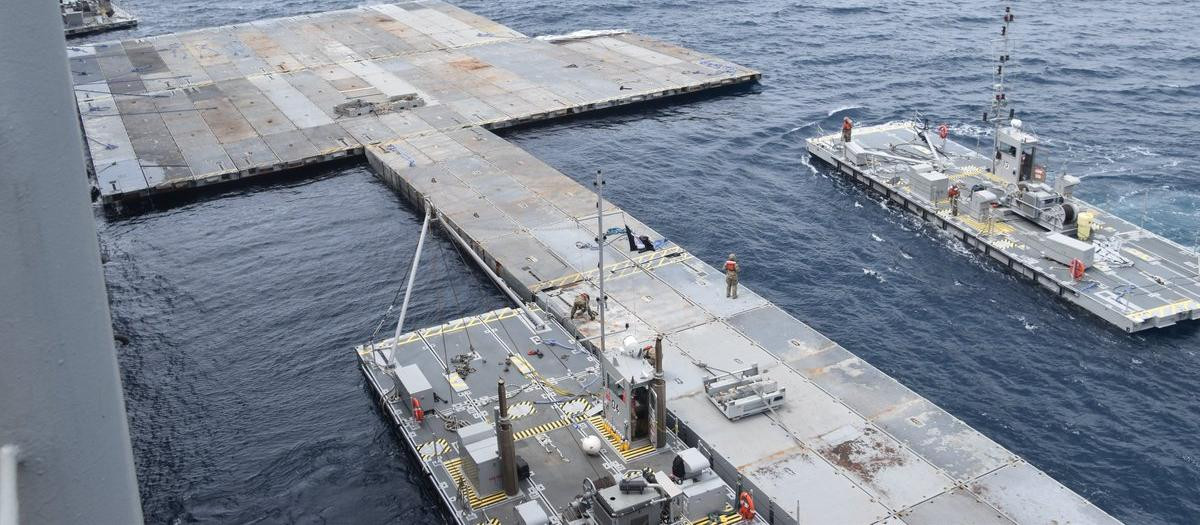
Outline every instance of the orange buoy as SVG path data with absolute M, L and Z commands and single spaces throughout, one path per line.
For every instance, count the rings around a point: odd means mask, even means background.
M 754 519 L 755 515 L 755 509 L 752 496 L 747 491 L 742 491 L 739 497 L 739 505 L 738 514 L 746 521 L 750 521 Z
M 1069 266 L 1071 275 L 1074 280 L 1077 281 L 1081 280 L 1084 276 L 1086 270 L 1086 266 L 1083 262 L 1078 259 L 1072 259 L 1072 260 Z

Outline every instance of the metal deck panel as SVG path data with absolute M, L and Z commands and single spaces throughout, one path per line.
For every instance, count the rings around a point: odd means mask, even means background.
M 870 425 L 861 424 L 845 426 L 821 436 L 819 452 L 854 481 L 891 509 L 897 510 L 909 507 L 952 488 L 955 482 L 889 436 Z
M 910 525 L 942 525 L 948 523 L 948 517 L 953 517 L 953 523 L 957 523 L 977 525 L 1013 525 L 1014 523 L 995 509 L 978 499 L 972 493 L 959 489 L 954 489 L 919 504 L 905 512 L 902 516 L 903 523 Z
M 331 124 L 300 130 L 321 154 L 327 154 L 335 152 L 343 151 L 360 146 L 350 133 L 346 132 L 344 128 L 336 124 Z
M 317 148 L 309 141 L 300 130 L 291 130 L 262 137 L 275 155 L 281 162 L 290 163 L 296 163 L 301 162 L 318 154 Z
M 752 476 L 756 486 L 765 493 L 773 495 L 772 503 L 800 523 L 831 524 L 858 523 L 875 523 L 889 515 L 889 510 L 870 495 L 852 483 L 833 467 L 810 451 L 801 449 L 791 449 L 787 453 L 770 456 L 763 461 L 746 465 L 744 470 L 748 476 Z M 754 447 L 758 440 L 743 438 L 728 445 L 736 447 Z
M 362 144 L 376 144 L 387 140 L 393 137 L 393 133 L 391 129 L 382 122 L 374 115 L 369 114 L 357 117 L 340 119 L 336 122 L 357 141 Z
M 511 274 L 525 291 L 531 290 L 534 285 L 543 281 L 555 279 L 575 273 L 574 269 L 564 263 L 551 251 L 526 232 L 519 232 L 513 234 L 480 241 L 482 249 L 486 251 L 493 262 L 494 269 L 498 268 Z
M 515 234 L 521 230 L 519 226 L 499 210 L 493 206 L 485 202 L 474 208 L 448 217 L 475 241 L 480 242 L 502 236 Z
M 261 90 L 266 97 L 299 129 L 332 124 L 333 120 L 319 107 L 288 82 L 285 75 L 262 75 L 249 77 L 249 81 Z
M 653 273 L 686 298 L 719 318 L 727 318 L 742 312 L 769 304 L 766 300 L 752 291 L 739 286 L 738 299 L 732 300 L 725 298 L 726 286 L 724 273 L 716 270 L 685 253 L 679 256 L 680 262 L 664 264 L 653 268 Z
M 1029 464 L 1022 461 L 993 472 L 970 484 L 969 489 L 983 500 L 998 509 L 1016 523 L 1112 523 L 1114 519 Z
M 281 76 L 313 105 L 320 109 L 328 119 L 334 119 L 338 117 L 334 108 L 338 105 L 350 100 L 334 86 L 312 71 L 306 70 L 301 70 Z
M 296 128 L 288 118 L 264 95 L 248 80 L 239 78 L 216 83 L 218 87 L 227 94 L 230 100 L 260 136 L 295 130 Z
M 192 99 L 195 108 L 206 123 L 219 142 L 227 144 L 258 137 L 257 133 L 236 107 L 228 98 L 221 97 L 201 100 Z
M 257 167 L 274 165 L 280 160 L 261 137 L 256 135 L 246 139 L 224 144 L 224 149 L 236 168 L 240 170 L 245 170 Z
M 660 333 L 671 333 L 684 328 L 707 322 L 713 318 L 708 313 L 688 302 L 668 287 L 641 270 L 636 270 L 629 275 L 605 284 L 607 294 Z
M 547 246 L 553 247 L 558 256 L 578 272 L 594 272 L 597 266 L 596 235 L 565 215 L 559 215 L 560 219 L 550 224 L 528 226 L 530 233 Z M 606 264 L 610 268 L 626 260 L 621 252 L 611 244 L 604 247 Z
M 873 422 L 923 458 L 958 481 L 969 481 L 1016 459 L 1014 455 L 983 435 L 973 430 L 964 423 L 925 399 L 918 399 L 881 416 L 875 418 Z

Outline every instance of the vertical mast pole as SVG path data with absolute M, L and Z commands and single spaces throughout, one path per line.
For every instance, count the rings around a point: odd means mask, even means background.
M 597 170 L 595 183 L 597 195 L 597 205 L 598 235 L 597 239 L 598 253 L 599 303 L 600 338 L 600 353 L 603 354 L 606 348 L 606 330 L 605 313 L 606 301 L 604 283 L 604 260 L 605 232 L 603 222 L 604 211 L 603 206 L 603 192 L 604 182 L 601 171 Z

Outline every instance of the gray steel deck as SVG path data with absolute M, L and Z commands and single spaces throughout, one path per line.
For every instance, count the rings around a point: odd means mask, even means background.
M 1031 465 L 743 286 L 740 299 L 725 299 L 722 274 L 669 241 L 657 252 L 631 253 L 623 235 L 605 244 L 610 342 L 632 336 L 643 344 L 664 333 L 669 410 L 686 442 L 714 452 L 716 469 L 732 486 L 740 473 L 762 512 L 776 523 L 1112 523 L 1116 520 Z M 596 297 L 595 196 L 589 189 L 479 126 L 447 131 L 427 131 L 366 149 L 376 173 L 416 204 L 430 203 L 447 226 L 455 228 L 510 286 L 545 310 L 590 347 L 600 325 L 567 318 L 572 302 L 580 291 Z M 731 423 L 702 395 L 701 380 L 712 370 L 731 370 L 757 364 L 789 391 L 784 408 Z M 658 240 L 664 237 L 611 204 L 605 203 L 606 222 Z
M 598 414 L 600 400 L 585 396 L 557 403 L 566 398 L 550 390 L 544 380 L 574 393 L 599 392 L 601 363 L 560 325 L 550 320 L 547 331 L 536 331 L 513 309 L 506 308 L 403 334 L 391 354 L 392 338 L 356 348 L 362 368 L 381 403 L 449 509 L 460 523 L 518 523 L 513 507 L 528 501 L 539 501 L 544 509 L 564 509 L 582 489 L 584 478 L 595 479 L 609 473 L 618 479 L 628 470 L 639 469 L 669 472 L 675 453 L 689 447 L 672 435 L 668 447 L 658 450 L 619 450 L 609 442 L 597 457 L 586 454 L 577 443 L 582 437 L 611 435 Z M 444 423 L 449 420 L 461 425 L 493 421 L 497 378 L 504 378 L 514 416 L 515 452 L 530 464 L 531 478 L 520 484 L 521 493 L 509 499 L 503 493 L 477 494 L 469 482 L 463 482 L 461 464 L 464 451 L 460 449 L 457 432 Z M 393 355 L 398 366 L 416 365 L 429 380 L 440 401 L 423 408 L 434 413 L 419 425 L 401 401 L 385 395 L 393 383 L 381 366 L 382 357 L 371 350 Z M 450 385 L 446 371 L 456 368 L 446 360 L 469 355 L 472 372 L 463 377 L 459 390 Z M 723 525 L 743 521 L 730 507 L 720 516 Z M 527 350 L 540 349 L 545 357 L 527 356 Z M 733 490 L 726 486 L 728 503 L 733 501 Z M 506 359 L 522 361 L 505 367 Z
M 72 47 L 69 51 L 78 103 L 96 183 L 105 204 L 142 198 L 360 154 L 363 147 L 422 131 L 448 130 L 477 125 L 493 129 L 755 80 L 760 73 L 723 60 L 633 34 L 614 32 L 534 39 L 438 0 L 424 0 L 402 4 L 365 6 L 347 10 L 246 23 L 161 36 Z M 426 105 L 410 110 L 340 117 L 334 107 L 350 101 L 374 102 L 415 93 Z
M 983 223 L 963 214 L 952 216 L 948 200 L 943 196 L 918 195 L 899 176 L 908 169 L 904 162 L 878 158 L 867 165 L 858 165 L 847 159 L 842 150 L 840 133 L 807 140 L 808 151 L 815 157 L 835 167 L 844 176 L 863 184 L 899 206 L 924 218 L 1021 275 L 1034 280 L 1063 298 L 1129 332 L 1172 325 L 1179 321 L 1200 319 L 1200 259 L 1195 252 L 1074 197 L 1066 198 L 1079 212 L 1092 211 L 1101 227 L 1094 231 L 1092 243 L 1097 248 L 1096 262 L 1079 282 L 1072 279 L 1068 267 L 1043 257 L 1043 228 L 1015 214 L 1009 214 L 994 223 Z M 902 122 L 854 129 L 854 141 L 869 149 L 887 151 L 894 145 L 925 147 L 912 123 Z M 946 158 L 953 167 L 947 174 L 951 180 L 966 182 L 969 188 L 973 180 L 989 176 L 990 163 L 987 157 L 947 139 L 942 147 Z

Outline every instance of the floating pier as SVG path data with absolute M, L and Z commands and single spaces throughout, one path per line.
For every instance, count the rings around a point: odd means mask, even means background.
M 1062 235 L 1003 208 L 971 209 L 969 189 L 980 183 L 990 186 L 1012 186 L 990 172 L 992 161 L 983 155 L 948 139 L 932 138 L 946 182 L 964 187 L 957 214 L 952 208 L 945 183 L 934 193 L 912 173 L 917 165 L 896 155 L 928 155 L 929 145 L 920 137 L 917 123 L 903 122 L 854 129 L 854 149 L 861 155 L 847 155 L 840 135 L 834 134 L 807 140 L 808 151 L 816 158 L 834 167 L 839 174 L 883 197 L 889 203 L 923 218 L 1019 275 L 1035 281 L 1059 297 L 1077 305 L 1128 332 L 1168 326 L 1183 321 L 1200 319 L 1200 254 L 1070 195 L 1070 188 L 1064 200 L 1076 217 L 1090 217 L 1086 236 L 1073 228 Z M 1069 262 L 1079 253 L 1087 253 L 1086 271 L 1079 277 L 1073 276 Z M 1076 253 L 1064 257 L 1064 246 Z M 891 152 L 887 157 L 870 152 Z
M 426 131 L 407 138 L 369 146 L 366 154 L 377 175 L 419 207 L 430 206 L 444 227 L 452 229 L 511 288 L 570 332 L 551 336 L 564 343 L 598 349 L 599 321 L 569 316 L 574 300 L 582 292 L 598 298 L 597 250 L 606 251 L 607 337 L 611 348 L 630 338 L 639 347 L 664 334 L 668 421 L 689 445 L 711 452 L 713 468 L 729 485 L 751 490 L 760 513 L 771 523 L 1114 523 L 1113 518 L 1034 467 L 745 287 L 737 300 L 724 297 L 724 275 L 611 203 L 597 210 L 595 193 L 519 148 L 478 126 L 449 131 Z M 705 396 L 703 380 L 725 371 L 737 371 L 755 365 L 788 392 L 783 405 L 766 413 L 731 421 Z M 468 344 L 460 339 L 447 351 L 440 340 L 448 327 L 436 327 L 402 336 L 398 360 L 432 361 L 421 354 L 456 355 Z M 617 230 L 602 247 L 597 245 L 596 216 L 599 210 Z M 424 373 L 442 390 L 454 388 L 441 369 L 428 363 Z M 655 251 L 631 250 L 623 229 L 657 244 Z M 363 368 L 373 378 L 381 372 L 365 357 Z M 528 341 L 532 331 L 512 334 L 517 341 Z M 476 368 L 495 369 L 494 357 Z M 442 466 L 426 463 L 436 479 Z M 408 416 L 400 410 L 393 414 L 402 425 Z M 468 319 L 447 326 L 485 323 Z
M 601 31 L 535 39 L 438 0 L 394 5 L 374 5 L 326 13 L 260 21 L 147 38 L 71 47 L 69 53 L 79 110 L 86 136 L 96 188 L 105 205 L 141 199 L 361 154 L 364 147 L 423 131 L 450 130 L 472 126 L 495 129 L 757 80 L 760 73 L 720 59 L 622 31 Z
M 105 204 L 116 204 L 363 154 L 381 178 L 430 215 L 543 322 L 505 308 L 357 348 L 364 373 L 448 508 L 460 523 L 543 523 L 538 513 L 558 513 L 569 494 L 567 469 L 588 468 L 598 476 L 628 469 L 665 469 L 669 451 L 696 446 L 722 481 L 694 497 L 752 495 L 760 523 L 1113 523 L 1115 519 L 1034 467 L 745 287 L 737 300 L 724 297 L 723 274 L 609 202 L 599 205 L 592 191 L 488 130 L 757 80 L 759 72 L 713 57 L 617 30 L 535 39 L 439 1 L 420 1 L 293 17 L 70 49 L 76 94 L 98 192 Z M 632 438 L 648 429 L 596 418 L 595 406 L 552 402 L 555 397 L 594 388 L 601 369 L 634 372 L 604 379 L 604 385 L 648 380 L 625 351 L 661 339 L 667 413 L 668 442 L 648 450 Z M 768 411 L 729 420 L 710 390 L 713 376 L 752 369 L 787 398 L 771 400 Z M 510 433 L 533 474 L 523 474 L 516 495 L 495 489 L 494 458 Z M 569 313 L 580 292 L 597 298 L 600 271 L 606 279 L 606 325 Z M 491 412 L 498 375 L 514 402 L 507 415 Z M 604 436 L 598 460 L 577 450 L 584 433 Z M 689 521 L 731 523 L 743 518 L 731 506 Z M 626 233 L 650 239 L 653 251 L 628 244 Z M 620 392 L 593 392 L 615 411 Z M 597 232 L 598 212 L 617 229 Z M 611 342 L 606 353 L 597 352 L 601 329 Z M 622 489 L 611 501 L 636 497 Z M 608 265 L 596 267 L 601 251 Z
M 107 31 L 131 28 L 137 26 L 137 19 L 127 11 L 107 0 L 60 0 L 65 36 L 69 38 Z

